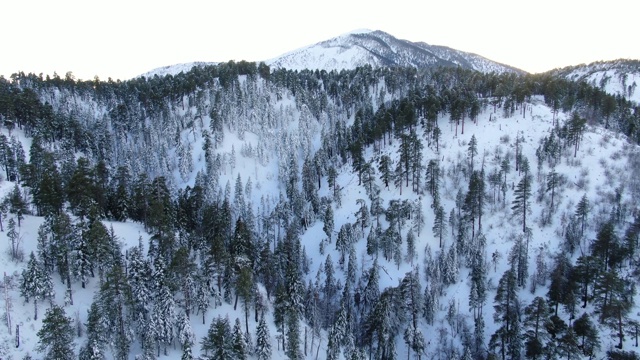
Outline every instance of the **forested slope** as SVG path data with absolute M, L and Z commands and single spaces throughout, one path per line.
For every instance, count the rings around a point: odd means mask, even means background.
M 14 313 L 32 313 L 40 303 L 39 319 L 18 316 L 26 340 L 15 350 L 14 335 L 3 337 L 5 354 L 46 356 L 58 348 L 85 358 L 268 358 L 460 358 L 549 358 L 602 356 L 609 351 L 630 351 L 635 344 L 638 218 L 636 210 L 639 187 L 638 147 L 640 113 L 634 104 L 593 87 L 550 75 L 485 74 L 450 67 L 421 72 L 411 68 L 362 68 L 342 72 L 270 70 L 265 64 L 231 63 L 200 67 L 172 76 L 134 79 L 126 82 L 73 80 L 73 76 L 46 78 L 22 74 L 0 80 L 1 161 L 7 197 L 3 209 L 5 258 L 13 264 L 4 284 Z M 68 333 L 75 345 L 45 336 L 50 332 Z M 74 309 L 81 334 L 64 325 Z

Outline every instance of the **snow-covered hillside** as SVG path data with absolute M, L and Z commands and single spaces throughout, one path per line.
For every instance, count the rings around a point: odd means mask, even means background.
M 165 66 L 151 70 L 140 75 L 137 77 L 142 77 L 151 78 L 155 76 L 163 77 L 168 75 L 172 75 L 174 76 L 180 73 L 186 73 L 194 67 L 201 67 L 209 65 L 215 65 L 215 62 L 191 62 L 187 63 L 169 65 Z
M 610 94 L 619 95 L 626 99 L 640 103 L 640 91 L 635 91 L 640 81 L 640 61 L 636 60 L 621 60 L 595 62 L 585 65 L 572 66 L 557 70 L 551 72 L 573 81 L 584 81 L 595 87 L 599 88 Z
M 638 156 L 638 148 L 627 143 L 625 139 L 599 128 L 591 128 L 586 132 L 577 158 L 566 152 L 555 169 L 567 177 L 566 189 L 557 194 L 555 214 L 545 226 L 532 225 L 535 229 L 528 248 L 530 273 L 536 273 L 536 254 L 542 254 L 545 264 L 550 268 L 553 254 L 559 251 L 559 235 L 564 232 L 566 215 L 573 213 L 576 203 L 584 193 L 594 200 L 593 215 L 586 239 L 594 238 L 596 227 L 606 213 L 606 200 L 616 189 L 629 181 L 628 177 L 611 178 L 611 174 L 618 173 L 627 165 L 627 156 Z M 465 191 L 466 179 L 459 165 L 468 161 L 466 154 L 472 136 L 479 140 L 478 155 L 473 166 L 489 173 L 500 167 L 500 160 L 513 156 L 516 137 L 522 136 L 522 155 L 530 160 L 533 169 L 538 145 L 552 128 L 552 112 L 537 98 L 525 104 L 526 110 L 510 117 L 487 108 L 478 116 L 477 124 L 467 123 L 464 134 L 448 124 L 448 117 L 440 118 L 443 132 L 439 152 L 426 146 L 422 156 L 426 159 L 438 158 L 443 171 L 442 203 L 447 210 L 454 208 L 458 190 Z M 415 242 L 416 258 L 398 265 L 392 261 L 378 259 L 381 270 L 380 288 L 398 286 L 407 273 L 416 268 L 423 271 L 431 259 L 455 245 L 455 238 L 445 235 L 442 249 L 430 230 L 434 220 L 429 197 L 391 186 L 387 189 L 380 180 L 376 180 L 385 206 L 392 200 L 406 200 L 417 206 L 413 211 L 421 212 L 425 220 Z M 20 327 L 21 345 L 14 349 L 15 333 L 3 332 L 0 348 L 5 356 L 19 358 L 28 353 L 33 354 L 38 339 L 35 334 L 41 326 L 42 313 L 38 320 L 33 320 L 33 306 L 24 302 L 17 289 L 21 271 L 26 264 L 8 261 L 7 232 L 0 234 L 0 252 L 5 259 L 5 271 L 10 291 L 12 325 Z M 519 220 L 512 215 L 510 203 L 513 198 L 512 185 L 508 185 L 506 207 L 500 201 L 488 203 L 482 229 L 486 242 L 486 254 L 501 254 L 496 262 L 488 265 L 488 283 L 495 287 L 502 273 L 508 269 L 509 251 L 522 233 Z M 446 339 L 458 343 L 462 336 L 454 331 L 443 339 L 439 329 L 448 328 L 447 315 L 452 303 L 461 321 L 472 321 L 467 305 L 470 287 L 468 270 L 463 268 L 455 284 L 447 287 L 437 301 L 438 309 L 433 326 L 421 322 L 422 333 L 430 340 L 425 353 L 434 354 L 451 351 Z M 355 222 L 361 200 L 368 202 L 365 187 L 358 185 L 357 175 L 346 166 L 339 170 L 337 182 L 341 188 L 341 205 L 335 207 L 335 231 L 345 224 Z M 323 268 L 328 257 L 336 260 L 342 257 L 334 245 L 326 242 L 322 222 L 315 222 L 301 237 L 309 260 L 310 267 L 308 280 L 312 281 Z M 276 178 L 277 166 L 274 162 L 264 167 L 252 159 L 239 155 L 235 169 L 224 178 L 258 179 L 250 201 L 257 202 L 261 196 L 273 194 L 276 189 L 264 180 Z M 64 306 L 67 314 L 80 323 L 85 323 L 87 312 L 99 285 L 98 281 L 91 281 L 86 289 L 74 290 L 74 305 L 64 305 L 65 284 L 55 280 L 57 294 L 53 302 Z M 113 228 L 124 249 L 136 246 L 140 236 L 145 244 L 149 237 L 140 224 L 105 222 Z M 23 253 L 36 252 L 37 229 L 44 219 L 27 216 L 20 230 Z M 367 254 L 366 233 L 354 244 L 359 275 L 372 266 L 374 258 Z M 242 148 L 257 140 L 247 134 L 242 140 L 230 131 L 219 151 L 231 153 L 231 147 Z M 206 325 L 219 316 L 242 317 L 240 310 L 234 311 L 230 304 L 223 304 L 206 313 Z M 533 194 L 543 193 L 550 168 L 544 165 L 533 171 L 537 179 Z M 375 151 L 370 148 L 365 153 L 366 160 L 374 162 L 385 154 L 394 157 L 398 150 L 397 144 Z M 519 291 L 520 301 L 528 305 L 535 296 L 545 296 L 546 287 L 540 286 L 532 293 L 528 287 Z M 531 223 L 543 223 L 546 204 L 536 202 L 531 209 Z M 191 322 L 197 340 L 205 336 L 208 326 L 202 324 L 200 315 L 192 315 Z M 490 290 L 484 312 L 491 314 L 495 290 Z M 515 184 L 521 179 L 517 171 L 511 171 L 506 179 L 508 184 Z M 488 318 L 485 333 L 490 336 L 499 327 Z M 324 178 L 319 195 L 333 197 Z M 180 349 L 170 349 L 167 355 L 159 358 L 178 358 Z M 5 195 L 13 188 L 12 183 L 2 183 Z M 415 227 L 408 224 L 403 230 L 403 238 Z M 84 342 L 84 335 L 75 340 L 78 347 Z M 608 348 L 607 336 L 602 336 L 603 348 Z M 284 358 L 284 353 L 275 351 L 274 358 Z M 402 338 L 398 337 L 398 349 L 403 349 Z M 197 342 L 193 349 L 195 355 L 200 351 Z M 193 158 L 200 158 L 204 155 L 196 151 Z M 495 189 L 487 191 L 489 196 L 495 196 Z M 322 350 L 318 359 L 324 359 L 326 353 Z M 625 196 L 625 203 L 631 200 Z M 257 326 L 252 320 L 251 327 Z
M 42 201 L 33 188 L 42 189 L 30 176 L 41 166 L 52 176 L 60 169 L 65 200 L 58 211 L 68 215 L 78 237 L 65 254 L 78 261 L 64 283 L 62 257 L 48 267 L 55 285 L 55 297 L 43 303 L 35 321 L 33 302 L 26 303 L 19 290 L 30 252 L 47 257 L 37 239 L 59 231 L 53 226 L 39 228 L 58 216 L 55 212 L 44 218 L 26 214 L 19 229 L 22 260 L 11 258 L 16 233 L 0 232 L 0 256 L 7 268 L 5 307 L 10 316 L 12 333 L 0 332 L 0 357 L 20 358 L 35 351 L 46 308 L 59 304 L 81 332 L 74 332 L 74 355 L 91 345 L 88 337 L 110 332 L 88 328 L 91 303 L 102 304 L 100 318 L 114 317 L 103 302 L 105 282 L 80 270 L 87 221 L 99 221 L 117 237 L 121 258 L 128 287 L 146 283 L 154 297 L 139 290 L 124 303 L 123 330 L 102 340 L 94 349 L 110 358 L 218 358 L 205 348 L 230 351 L 230 328 L 217 344 L 205 339 L 226 316 L 245 337 L 233 337 L 259 351 L 258 338 L 269 340 L 273 359 L 328 359 L 403 358 L 418 354 L 441 360 L 500 353 L 499 337 L 506 321 L 499 313 L 500 291 L 511 291 L 508 306 L 524 320 L 536 297 L 553 306 L 551 291 L 570 281 L 583 285 L 569 270 L 557 270 L 564 259 L 572 267 L 584 255 L 600 256 L 594 246 L 606 224 L 613 226 L 615 256 L 602 262 L 616 266 L 586 285 L 585 307 L 578 298 L 564 299 L 554 319 L 545 309 L 540 314 L 556 325 L 544 335 L 549 357 L 566 358 L 568 353 L 585 353 L 570 339 L 574 317 L 588 316 L 597 326 L 600 346 L 594 350 L 599 359 L 620 342 L 624 351 L 634 348 L 630 329 L 621 341 L 605 305 L 612 295 L 602 289 L 605 275 L 625 284 L 637 283 L 638 251 L 633 242 L 640 189 L 640 150 L 632 140 L 582 119 L 579 112 L 563 113 L 548 107 L 540 87 L 520 99 L 505 89 L 523 89 L 530 79 L 447 70 L 418 75 L 408 70 L 373 71 L 369 68 L 346 74 L 278 71 L 264 75 L 248 65 L 241 74 L 230 64 L 203 69 L 217 75 L 176 76 L 172 85 L 138 78 L 127 84 L 61 84 L 38 83 L 33 93 L 48 103 L 42 109 L 62 115 L 44 118 L 36 132 L 30 122 L 18 130 L 12 121 L 2 125 L 3 150 L 23 163 L 18 173 L 9 161 L 0 170 L 11 178 L 27 174 L 19 183 L 31 213 L 41 211 Z M 638 295 L 631 291 L 613 298 L 630 305 L 622 319 L 629 328 L 638 320 Z M 95 198 L 73 202 L 85 183 L 95 183 Z M 518 338 L 531 340 L 531 323 L 521 320 Z M 134 253 L 145 259 L 150 274 L 137 273 Z M 261 338 L 258 329 L 262 312 L 271 335 Z M 47 120 L 66 121 L 71 134 L 61 132 Z M 4 180 L 1 194 L 13 194 L 15 182 Z M 506 290 L 507 275 L 517 273 L 518 285 Z M 13 94 L 38 79 L 19 79 Z M 121 198 L 130 198 L 128 213 L 118 213 Z M 4 224 L 19 217 L 13 210 L 2 213 Z M 15 324 L 20 325 L 20 344 L 15 347 Z M 584 109 L 585 100 L 573 98 L 575 109 Z M 165 289 L 164 269 L 174 282 Z M 629 120 L 614 113 L 611 124 Z M 509 351 L 525 350 L 515 339 Z M 68 283 L 73 293 L 73 305 L 66 298 Z M 111 197 L 95 210 L 106 191 Z M 266 359 L 255 352 L 247 359 Z M 588 198 L 583 213 L 576 210 Z M 143 251 L 135 252 L 140 238 Z M 119 214 L 127 221 L 112 221 Z
M 389 34 L 382 31 L 356 30 L 325 41 L 298 49 L 264 62 L 275 68 L 285 68 L 295 70 L 310 69 L 331 70 L 353 69 L 359 66 L 369 65 L 375 68 L 383 66 L 415 67 L 421 69 L 442 66 L 459 66 L 463 68 L 485 72 L 494 72 L 498 73 L 509 72 L 524 73 L 518 69 L 492 61 L 477 55 L 441 46 L 434 46 L 421 42 L 414 42 L 398 39 Z

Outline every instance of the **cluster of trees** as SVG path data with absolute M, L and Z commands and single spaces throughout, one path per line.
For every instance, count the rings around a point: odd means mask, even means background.
M 527 306 L 523 308 L 519 300 L 518 287 L 525 285 L 519 281 L 521 271 L 517 265 L 517 261 L 511 261 L 512 267 L 504 273 L 500 280 L 494 302 L 494 320 L 501 326 L 491 337 L 489 348 L 500 358 L 526 358 L 573 357 L 579 354 L 593 359 L 601 348 L 600 334 L 604 328 L 610 328 L 617 341 L 616 349 L 623 349 L 625 336 L 636 336 L 637 322 L 629 317 L 634 301 L 636 278 L 625 275 L 628 262 L 635 263 L 638 254 L 633 244 L 637 243 L 639 219 L 628 226 L 624 238 L 617 236 L 613 219 L 599 226 L 596 237 L 590 242 L 589 251 L 582 254 L 573 262 L 569 256 L 573 254 L 570 244 L 565 244 L 568 252 L 559 252 L 550 264 L 544 264 L 545 260 L 539 257 L 536 262 L 538 273 L 530 280 L 544 286 L 549 281 L 546 299 L 538 296 Z M 622 356 L 624 352 L 613 350 L 609 356 Z M 579 204 L 576 210 L 577 215 L 584 211 L 584 205 Z M 548 266 L 548 271 L 539 272 Z M 587 310 L 593 306 L 593 313 Z

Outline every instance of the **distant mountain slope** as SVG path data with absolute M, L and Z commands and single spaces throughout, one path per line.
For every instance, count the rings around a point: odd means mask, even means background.
M 186 72 L 190 71 L 194 67 L 201 67 L 209 65 L 215 65 L 215 62 L 190 62 L 188 63 L 184 63 L 165 66 L 151 70 L 136 77 L 140 77 L 151 78 L 157 75 L 161 77 L 168 75 L 176 75 L 182 72 Z
M 298 49 L 266 61 L 271 67 L 293 69 L 291 70 L 313 69 L 336 70 L 351 69 L 368 64 L 374 67 L 391 66 L 426 68 L 441 66 L 458 66 L 487 73 L 492 72 L 508 72 L 525 73 L 521 70 L 495 62 L 475 54 L 468 53 L 442 46 L 436 46 L 421 42 L 413 42 L 402 40 L 382 31 L 358 30 L 309 46 Z
M 556 75 L 561 76 L 573 81 L 585 81 L 591 85 L 599 88 L 611 94 L 620 95 L 627 99 L 640 103 L 640 92 L 636 91 L 637 84 L 640 83 L 640 60 L 619 59 L 611 61 L 601 61 L 562 68 L 550 71 Z

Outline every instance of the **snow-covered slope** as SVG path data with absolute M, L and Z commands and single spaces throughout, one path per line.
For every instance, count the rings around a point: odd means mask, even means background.
M 523 71 L 490 60 L 477 55 L 456 50 L 442 46 L 435 46 L 422 42 L 413 42 L 402 40 L 382 31 L 356 30 L 316 44 L 298 49 L 266 61 L 268 65 L 277 68 L 285 68 L 294 70 L 311 69 L 335 70 L 350 69 L 369 64 L 374 67 L 393 66 L 425 68 L 441 66 L 458 66 L 483 72 L 512 72 L 523 73 Z
M 167 75 L 176 75 L 182 72 L 186 73 L 194 67 L 201 67 L 209 65 L 215 65 L 215 62 L 191 62 L 185 63 L 165 66 L 151 70 L 145 73 L 138 76 L 139 77 L 151 78 L 155 76 L 163 77 Z
M 556 121 L 564 125 L 571 113 L 555 113 L 544 103 L 542 95 L 535 95 L 515 107 L 490 106 L 497 98 L 482 98 L 474 123 L 464 114 L 459 127 L 450 114 L 439 112 L 435 121 L 440 129 L 439 146 L 424 137 L 427 121 L 417 121 L 415 127 L 421 143 L 421 165 L 437 160 L 440 168 L 439 202 L 446 214 L 453 213 L 452 223 L 462 221 L 454 216 L 470 185 L 469 174 L 482 167 L 491 183 L 487 182 L 481 237 L 476 237 L 485 258 L 487 294 L 482 306 L 486 321 L 479 335 L 483 348 L 500 325 L 492 319 L 496 286 L 508 266 L 512 247 L 523 238 L 521 218 L 512 211 L 515 189 L 524 176 L 512 166 L 517 158 L 527 158 L 532 176 L 530 212 L 525 212 L 531 233 L 527 246 L 525 287 L 516 289 L 520 305 L 527 306 L 535 296 L 546 296 L 554 254 L 562 252 L 567 223 L 574 215 L 577 201 L 585 194 L 592 204 L 584 235 L 571 256 L 572 262 L 588 248 L 600 225 L 610 218 L 619 191 L 618 210 L 626 213 L 624 221 L 630 221 L 640 193 L 640 176 L 630 160 L 639 156 L 638 147 L 614 132 L 590 125 L 582 136 L 579 149 L 564 145 L 553 160 L 538 159 L 538 146 L 549 136 Z M 117 142 L 121 155 L 137 173 L 143 169 L 152 176 L 166 175 L 173 190 L 195 185 L 200 171 L 214 174 L 204 183 L 206 192 L 227 197 L 238 214 L 246 203 L 265 244 L 281 239 L 279 219 L 273 226 L 262 221 L 282 214 L 273 209 L 290 209 L 284 200 L 287 181 L 297 175 L 301 164 L 325 148 L 333 149 L 334 144 L 324 141 L 347 133 L 338 130 L 357 123 L 358 114 L 346 110 L 329 98 L 321 108 L 313 108 L 313 92 L 295 88 L 296 93 L 260 78 L 241 75 L 231 88 L 210 88 L 209 96 L 188 94 L 177 100 L 172 98 L 163 114 L 148 118 L 148 125 L 165 124 L 145 131 L 154 140 L 147 143 L 132 130 L 125 133 L 133 140 Z M 427 343 L 425 352 L 443 359 L 460 358 L 466 330 L 472 326 L 475 314 L 468 307 L 471 288 L 470 265 L 455 256 L 459 240 L 448 224 L 440 244 L 434 233 L 433 197 L 422 190 L 413 191 L 406 183 L 384 185 L 378 165 L 383 154 L 399 164 L 401 141 L 406 133 L 384 139 L 362 150 L 363 161 L 373 168 L 371 182 L 377 191 L 366 188 L 350 161 L 325 158 L 329 166 L 336 166 L 334 187 L 330 187 L 328 173 L 318 177 L 318 194 L 335 216 L 326 230 L 327 221 L 310 215 L 300 236 L 304 267 L 301 282 L 309 285 L 309 296 L 318 288 L 328 288 L 327 264 L 337 263 L 334 275 L 337 284 L 346 284 L 350 265 L 355 270 L 345 299 L 355 298 L 355 292 L 361 290 L 374 263 L 380 267 L 379 291 L 397 287 L 408 272 L 418 268 L 420 287 L 430 287 L 437 308 L 431 322 L 421 317 L 416 322 Z M 20 324 L 22 343 L 16 349 L 13 335 L 0 331 L 0 358 L 18 358 L 33 352 L 43 320 L 32 319 L 33 307 L 19 296 L 18 286 L 26 261 L 8 262 L 9 235 L 0 232 L 0 261 L 4 261 L 9 289 L 5 307 L 13 318 L 11 329 Z M 204 321 L 201 314 L 191 314 L 190 323 L 197 340 L 192 349 L 194 355 L 204 355 L 199 343 L 215 317 L 243 318 L 242 306 L 233 311 L 232 300 L 208 307 Z M 87 309 L 98 290 L 99 280 L 94 278 L 85 290 L 73 279 L 74 304 L 65 305 L 65 312 L 81 324 L 87 323 Z M 97 120 L 111 116 L 105 105 L 76 98 L 56 88 L 48 99 L 59 101 L 57 107 L 71 107 L 75 114 L 92 113 Z M 150 236 L 141 224 L 128 221 L 124 223 L 109 222 L 125 250 L 135 246 L 140 235 L 147 244 Z M 379 225 L 398 234 L 393 259 L 380 250 L 369 254 L 368 236 Z M 391 209 L 392 202 L 411 205 L 406 221 L 399 221 L 397 229 L 383 212 L 366 211 L 375 207 L 369 193 L 379 195 L 379 207 Z M 22 225 L 22 249 L 25 255 L 36 248 L 37 228 L 45 219 L 27 215 Z M 379 96 L 365 98 L 372 110 L 396 100 L 402 91 L 386 88 L 382 79 L 371 86 Z M 270 327 L 274 360 L 287 358 L 277 343 L 273 302 L 265 301 L 265 314 Z M 353 230 L 353 259 L 345 260 L 337 242 L 341 230 L 348 223 Z M 330 326 L 319 333 L 318 347 L 305 358 L 326 359 Z M 563 177 L 552 206 L 546 178 L 553 170 Z M 389 338 L 396 343 L 399 358 L 405 356 L 408 347 L 403 343 L 402 328 Z M 599 355 L 616 344 L 608 337 L 614 330 L 601 326 L 602 350 Z M 434 260 L 444 264 L 445 257 L 453 279 L 444 284 L 438 277 L 446 271 L 433 266 Z M 57 291 L 52 303 L 63 305 L 66 287 L 55 276 Z M 179 359 L 182 350 L 174 343 L 160 359 Z M 129 359 L 141 355 L 141 339 L 133 339 Z M 328 296 L 326 313 L 337 310 L 337 296 Z M 11 182 L 0 182 L 0 199 L 14 187 Z M 23 132 L 13 130 L 25 150 L 31 147 Z M 86 333 L 75 338 L 75 352 L 88 341 Z M 596 317 L 593 304 L 576 310 L 578 317 L 584 312 Z M 476 156 L 468 156 L 472 137 L 478 141 Z M 254 340 L 256 321 L 251 317 L 247 325 Z M 126 151 L 135 144 L 148 147 L 151 151 Z M 206 150 L 205 139 L 210 133 L 216 145 Z M 566 323 L 571 323 L 568 313 L 561 309 L 559 317 Z M 310 330 L 310 322 L 302 318 L 299 327 Z M 639 320 L 636 306 L 628 319 Z M 632 338 L 628 337 L 623 348 L 632 348 Z M 217 114 L 224 114 L 224 122 L 216 124 Z M 107 358 L 111 358 L 113 347 L 106 348 Z M 207 170 L 207 157 L 215 159 Z M 410 250 L 409 235 L 415 235 Z M 216 111 L 203 111 L 216 105 Z M 626 277 L 632 268 L 624 267 Z M 627 224 L 619 225 L 619 234 Z M 503 173 L 503 159 L 508 161 Z M 235 180 L 235 193 L 230 192 Z
M 553 73 L 573 81 L 584 81 L 609 93 L 615 95 L 620 95 L 626 99 L 640 103 L 640 92 L 636 91 L 637 84 L 640 83 L 640 60 L 630 60 L 620 59 L 612 61 L 602 61 L 591 63 L 587 65 L 583 64 L 564 68 L 552 71 Z

